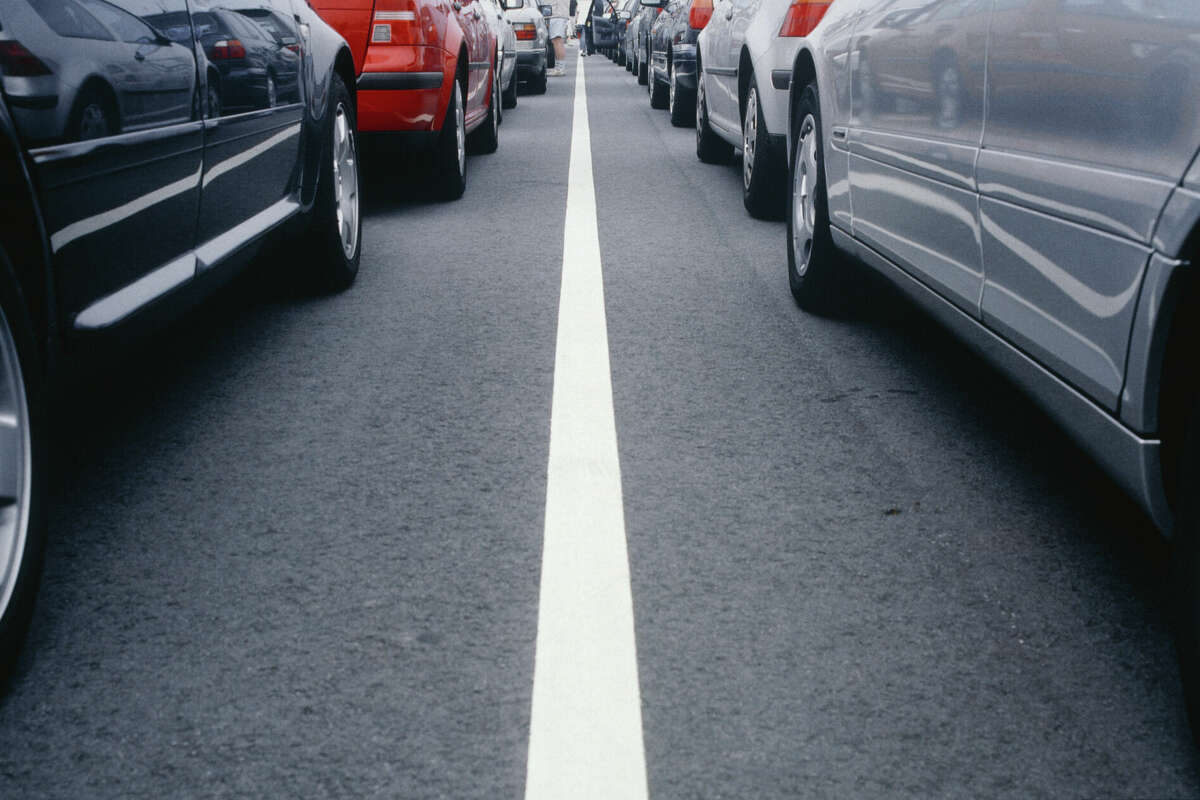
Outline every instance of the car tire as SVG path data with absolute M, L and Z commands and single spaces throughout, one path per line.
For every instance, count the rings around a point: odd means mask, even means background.
M 665 109 L 668 107 L 669 95 L 669 90 L 668 86 L 657 80 L 651 70 L 648 87 L 650 106 L 655 109 Z
M 845 296 L 842 285 L 845 274 L 843 260 L 833 243 L 829 224 L 819 103 L 816 84 L 811 82 L 801 92 L 793 108 L 794 147 L 789 170 L 789 186 L 786 195 L 788 266 L 789 285 L 794 299 L 801 308 L 814 313 L 831 314 L 842 310 Z
M 751 216 L 761 219 L 779 219 L 784 211 L 784 183 L 781 179 L 785 173 L 779 164 L 773 163 L 774 151 L 771 144 L 762 110 L 758 100 L 759 94 L 752 75 L 743 112 L 743 205 Z
M 547 91 L 547 68 L 544 64 L 540 71 L 529 83 L 531 93 L 541 95 Z
M 1200 495 L 1200 416 L 1200 406 L 1193 400 L 1193 408 L 1178 466 L 1177 509 L 1171 539 L 1171 576 L 1172 604 L 1176 651 L 1184 693 L 1185 704 L 1194 737 L 1200 738 L 1200 633 Z
M 680 127 L 689 127 L 695 124 L 695 114 L 696 106 L 693 98 L 687 96 L 686 92 L 678 86 L 678 78 L 672 60 L 669 71 L 668 106 L 670 120 L 673 126 Z
M 466 187 L 465 172 L 466 150 L 465 119 L 463 108 L 462 83 L 456 76 L 440 134 L 437 141 L 433 155 L 433 190 L 436 197 L 443 200 L 456 200 L 462 196 Z
M 319 171 L 316 197 L 308 218 L 306 234 L 301 237 L 297 254 L 315 289 L 319 291 L 340 291 L 350 286 L 356 278 L 360 261 L 362 221 L 360 209 L 360 182 L 356 119 L 352 100 L 340 76 L 333 74 L 330 84 L 330 97 Z
M 500 91 L 499 76 L 494 59 L 490 72 L 491 85 L 486 117 L 483 123 L 475 130 L 471 134 L 468 141 L 471 154 L 490 154 L 496 152 L 499 142 L 498 134 L 500 122 Z
M 501 101 L 501 108 L 508 110 L 516 107 L 518 103 L 518 93 L 517 95 L 518 83 L 517 77 L 515 71 L 510 81 L 509 87 L 502 92 Z
M 647 85 L 648 81 L 648 59 L 643 59 L 639 52 L 637 76 L 637 83 L 640 85 Z
M 47 474 L 45 431 L 46 397 L 45 382 L 39 364 L 36 340 L 23 297 L 5 251 L 0 246 L 0 381 L 6 384 L 0 392 L 5 414 L 11 422 L 4 427 L 10 434 L 0 446 L 0 463 L 12 484 L 3 491 L 13 494 L 0 515 L 0 685 L 5 685 L 11 676 L 29 627 L 41 578 L 46 538 L 46 510 L 44 486 Z
M 546 64 L 546 68 L 550 69 L 555 67 L 556 63 L 556 58 L 551 39 L 547 44 Z
M 709 164 L 726 164 L 732 159 L 734 147 L 714 132 L 709 123 L 704 79 L 702 72 L 698 66 L 698 73 L 695 116 L 696 150 L 697 157 L 701 162 Z

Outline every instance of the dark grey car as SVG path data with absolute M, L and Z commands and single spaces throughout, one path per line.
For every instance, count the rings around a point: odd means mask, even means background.
M 1180 658 L 1194 728 L 1200 720 L 1200 328 L 1200 288 L 1193 265 L 1200 241 L 1200 2 L 1178 0 L 838 0 L 803 40 L 789 74 L 788 272 L 792 293 L 803 308 L 829 311 L 853 295 L 843 258 L 852 256 L 885 276 L 1022 385 L 1110 472 L 1172 539 Z

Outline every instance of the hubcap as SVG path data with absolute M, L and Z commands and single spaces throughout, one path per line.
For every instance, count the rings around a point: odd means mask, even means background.
M 465 174 L 465 122 L 460 85 L 456 81 L 454 89 L 455 103 L 455 120 L 458 167 L 460 175 Z
M 32 463 L 28 408 L 17 351 L 6 317 L 0 310 L 0 615 L 9 606 L 15 589 L 21 563 L 27 542 L 32 475 Z
M 93 103 L 84 108 L 80 118 L 80 138 L 85 140 L 105 136 L 108 132 L 106 119 L 102 108 L 97 104 Z
M 696 98 L 696 110 L 695 114 L 696 120 L 695 133 L 698 146 L 702 138 L 704 125 L 707 124 L 704 91 L 704 85 L 703 74 L 698 71 Z
M 750 87 L 743 123 L 743 162 L 744 186 L 748 190 L 751 184 L 756 153 L 757 129 L 757 105 L 756 88 Z
M 277 104 L 276 86 L 273 78 L 268 74 L 267 81 L 267 96 L 268 106 L 273 107 Z
M 336 219 L 343 251 L 348 259 L 352 259 L 357 249 L 359 208 L 357 160 L 354 133 L 349 124 L 344 106 L 340 102 L 335 115 L 333 151 L 333 165 Z
M 797 272 L 804 275 L 811 257 L 816 219 L 816 202 L 817 165 L 815 119 L 809 114 L 802 122 L 797 144 L 797 154 L 793 180 L 792 224 L 794 253 Z

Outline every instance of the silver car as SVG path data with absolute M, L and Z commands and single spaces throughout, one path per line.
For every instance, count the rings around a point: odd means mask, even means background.
M 481 12 L 494 34 L 500 51 L 501 75 L 500 83 L 502 94 L 501 109 L 511 109 L 517 105 L 517 80 L 516 75 L 517 53 L 517 42 L 516 35 L 497 0 L 481 0 Z
M 517 79 L 526 84 L 529 91 L 535 94 L 544 94 L 547 86 L 547 50 L 549 46 L 547 24 L 544 16 L 538 5 L 530 0 L 504 0 L 505 16 L 515 32 L 517 56 Z
M 1184 0 L 835 0 L 815 29 L 805 31 L 789 74 L 787 251 L 791 290 L 802 308 L 828 311 L 852 295 L 844 255 L 876 269 L 1018 382 L 1129 492 L 1172 540 L 1179 654 L 1193 730 L 1200 728 L 1200 290 L 1191 264 L 1200 242 L 1200 2 Z
M 696 155 L 707 163 L 723 163 L 729 160 L 735 147 L 742 149 L 743 203 L 749 214 L 762 218 L 781 218 L 785 203 L 787 109 L 791 67 L 801 39 L 784 33 L 784 21 L 791 7 L 790 0 L 715 0 L 711 18 L 698 37 L 696 111 Z

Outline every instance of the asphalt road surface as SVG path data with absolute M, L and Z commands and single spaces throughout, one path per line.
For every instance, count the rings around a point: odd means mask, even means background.
M 798 311 L 787 292 L 783 224 L 751 220 L 740 207 L 740 167 L 699 164 L 691 130 L 673 128 L 629 73 L 600 57 L 578 61 L 571 50 L 567 75 L 505 116 L 498 154 L 469 159 L 466 197 L 449 205 L 428 200 L 412 171 L 366 160 L 364 252 L 358 284 L 340 296 L 309 298 L 277 288 L 287 268 L 264 253 L 259 270 L 80 390 L 60 411 L 49 547 L 39 607 L 17 677 L 0 707 L 0 798 L 242 797 L 519 798 L 525 794 L 538 652 L 574 647 L 546 618 L 562 595 L 541 593 L 553 398 L 565 379 L 555 360 L 563 269 L 599 247 L 608 353 L 619 475 L 615 548 L 628 547 L 628 580 L 609 582 L 615 598 L 631 597 L 635 634 L 601 653 L 636 654 L 633 699 L 645 756 L 616 766 L 611 787 L 642 784 L 656 798 L 927 797 L 1179 797 L 1200 795 L 1200 770 L 1185 719 L 1165 614 L 1165 550 L 1147 520 L 1026 398 L 903 301 L 865 279 L 854 314 L 832 321 Z M 566 220 L 578 65 L 584 64 L 595 212 Z M 606 668 L 576 664 L 601 701 Z M 546 705 L 546 724 L 589 724 Z

